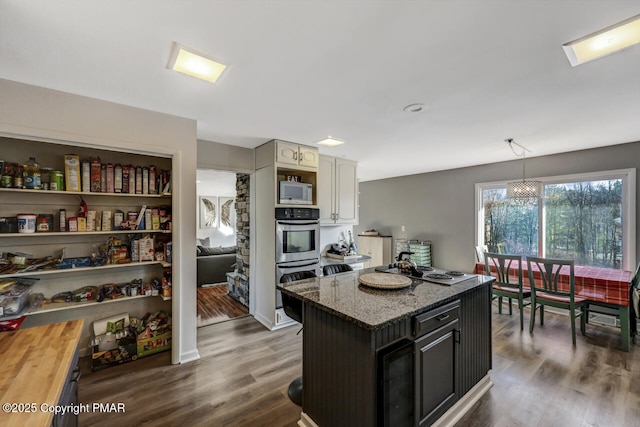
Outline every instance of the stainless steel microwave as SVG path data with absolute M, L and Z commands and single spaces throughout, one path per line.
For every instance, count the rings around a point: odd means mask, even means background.
M 307 183 L 287 181 L 279 181 L 279 204 L 292 204 L 313 205 L 313 186 L 311 183 Z

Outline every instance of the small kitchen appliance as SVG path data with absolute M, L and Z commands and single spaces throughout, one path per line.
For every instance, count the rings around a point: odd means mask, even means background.
M 307 183 L 288 181 L 279 181 L 279 204 L 294 204 L 309 205 L 313 204 L 313 186 L 311 183 Z

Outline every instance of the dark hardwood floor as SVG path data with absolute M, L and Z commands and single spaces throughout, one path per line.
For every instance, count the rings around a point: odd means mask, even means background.
M 243 305 L 228 295 L 228 288 L 226 283 L 222 284 L 197 288 L 197 327 L 206 326 L 220 322 L 248 315 L 249 313 L 248 307 Z
M 297 335 L 298 326 L 270 332 L 250 316 L 197 329 L 200 360 L 182 365 L 170 365 L 170 354 L 166 352 L 127 364 L 97 372 L 89 372 L 87 359 L 81 361 L 83 369 L 78 396 L 82 403 L 124 402 L 126 413 L 81 413 L 80 426 L 295 426 L 301 410 L 287 398 L 288 383 L 301 373 L 302 334 Z M 493 324 L 493 369 L 491 375 L 494 386 L 456 426 L 576 426 L 631 427 L 640 425 L 640 345 L 634 344 L 628 354 L 620 350 L 619 330 L 610 327 L 588 325 L 586 338 L 578 334 L 576 347 L 572 347 L 569 321 L 566 316 L 546 313 L 544 327 L 536 326 L 533 335 L 519 329 L 518 315 L 498 315 L 494 305 Z

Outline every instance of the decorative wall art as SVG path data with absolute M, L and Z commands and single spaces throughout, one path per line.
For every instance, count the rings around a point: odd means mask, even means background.
M 218 219 L 219 215 L 218 208 L 218 198 L 215 196 L 201 196 L 199 205 L 200 209 L 200 229 L 210 228 L 214 228 L 218 227 Z
M 234 231 L 236 226 L 235 198 L 231 197 L 219 197 L 219 205 L 220 209 L 219 216 L 219 227 L 221 231 L 223 230 Z

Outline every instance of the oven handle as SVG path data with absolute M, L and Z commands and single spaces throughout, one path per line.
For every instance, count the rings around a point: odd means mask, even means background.
M 277 224 L 280 225 L 288 225 L 297 226 L 316 225 L 320 223 L 318 221 L 310 222 L 289 222 L 277 221 Z
M 317 261 L 306 264 L 299 265 L 293 266 L 289 266 L 279 265 L 278 267 L 281 269 L 288 269 L 305 267 L 315 265 L 319 263 Z

